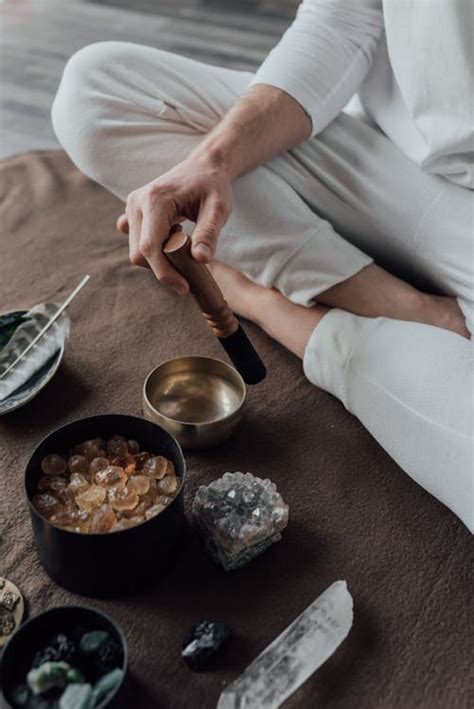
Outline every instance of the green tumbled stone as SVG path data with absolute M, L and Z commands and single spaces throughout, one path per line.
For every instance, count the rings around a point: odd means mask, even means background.
M 90 684 L 69 684 L 61 696 L 59 702 L 59 709 L 91 709 L 94 705 L 94 701 L 92 688 Z
M 71 668 L 69 664 L 65 662 L 45 662 L 37 668 L 30 670 L 27 676 L 27 682 L 32 692 L 36 695 L 41 694 L 54 687 L 61 688 L 65 686 L 67 682 L 67 674 Z
M 73 667 L 68 671 L 67 676 L 67 682 L 70 683 L 76 683 L 81 684 L 85 682 L 85 678 L 83 674 L 76 668 Z
M 122 680 L 124 672 L 120 669 L 116 668 L 102 677 L 96 684 L 94 688 L 94 697 L 95 705 L 97 705 L 108 695 L 113 692 L 118 685 Z
M 22 707 L 26 705 L 28 701 L 29 693 L 28 686 L 24 685 L 19 685 L 13 690 L 12 697 L 16 705 Z
M 80 644 L 80 650 L 85 654 L 90 655 L 96 653 L 100 648 L 110 637 L 109 633 L 105 631 L 98 630 L 86 633 L 81 637 Z

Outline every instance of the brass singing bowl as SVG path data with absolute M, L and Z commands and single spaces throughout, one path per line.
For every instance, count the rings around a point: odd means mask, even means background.
M 220 360 L 202 356 L 186 356 L 167 361 L 152 370 L 145 380 L 143 395 L 143 409 L 145 417 L 161 426 L 176 438 L 183 448 L 192 449 L 202 449 L 210 447 L 227 439 L 237 427 L 242 417 L 246 394 L 245 384 L 239 373 L 230 365 Z

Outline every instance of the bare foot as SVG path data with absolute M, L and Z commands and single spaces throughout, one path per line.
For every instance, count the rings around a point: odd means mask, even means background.
M 384 317 L 405 321 L 418 322 L 435 326 L 449 330 L 465 337 L 469 337 L 464 318 L 455 298 L 428 294 L 420 291 L 401 279 L 385 271 L 373 262 L 355 274 L 318 295 L 318 302 L 366 317 Z
M 283 344 L 296 355 L 303 358 L 307 343 L 312 333 L 323 317 L 329 312 L 330 308 L 317 304 L 310 308 L 306 308 L 293 303 L 275 289 L 270 289 L 254 283 L 239 271 L 221 262 L 215 260 L 208 266 L 222 291 L 231 309 L 237 314 L 256 323 L 272 338 Z
M 457 302 L 456 298 L 447 296 L 427 295 L 427 301 L 426 320 L 423 321 L 431 325 L 454 332 L 470 340 L 470 334 L 466 327 L 465 318 Z
M 290 302 L 276 290 L 267 288 L 254 283 L 238 270 L 222 262 L 214 260 L 208 267 L 223 292 L 228 304 L 234 312 L 256 323 L 271 335 L 275 325 L 273 314 L 277 315 Z M 465 319 L 455 298 L 421 293 L 412 289 L 414 297 L 405 300 L 408 304 L 403 314 L 379 313 L 383 316 L 418 322 L 431 325 L 454 332 L 468 339 L 470 334 L 465 325 Z M 329 309 L 323 305 L 319 304 L 310 309 L 316 314 L 320 314 L 320 319 Z
M 208 267 L 223 293 L 226 300 L 233 312 L 262 326 L 261 315 L 265 308 L 265 306 L 276 292 L 254 283 L 240 271 L 218 260 L 214 260 L 206 266 Z

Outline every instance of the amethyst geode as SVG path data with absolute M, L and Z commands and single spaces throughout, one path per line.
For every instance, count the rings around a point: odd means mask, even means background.
M 274 483 L 267 479 L 263 480 L 248 473 L 244 474 L 240 472 L 227 473 L 207 486 L 201 486 L 196 493 L 193 504 L 193 514 L 195 522 L 208 554 L 227 571 L 242 566 L 257 556 L 273 543 L 281 539 L 281 531 L 287 526 L 289 509 L 278 492 Z

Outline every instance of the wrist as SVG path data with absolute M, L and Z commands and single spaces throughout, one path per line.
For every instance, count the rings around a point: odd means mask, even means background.
M 217 135 L 211 133 L 192 151 L 190 157 L 201 161 L 212 169 L 220 173 L 227 178 L 231 180 L 235 178 L 234 169 L 233 150 L 230 142 Z

